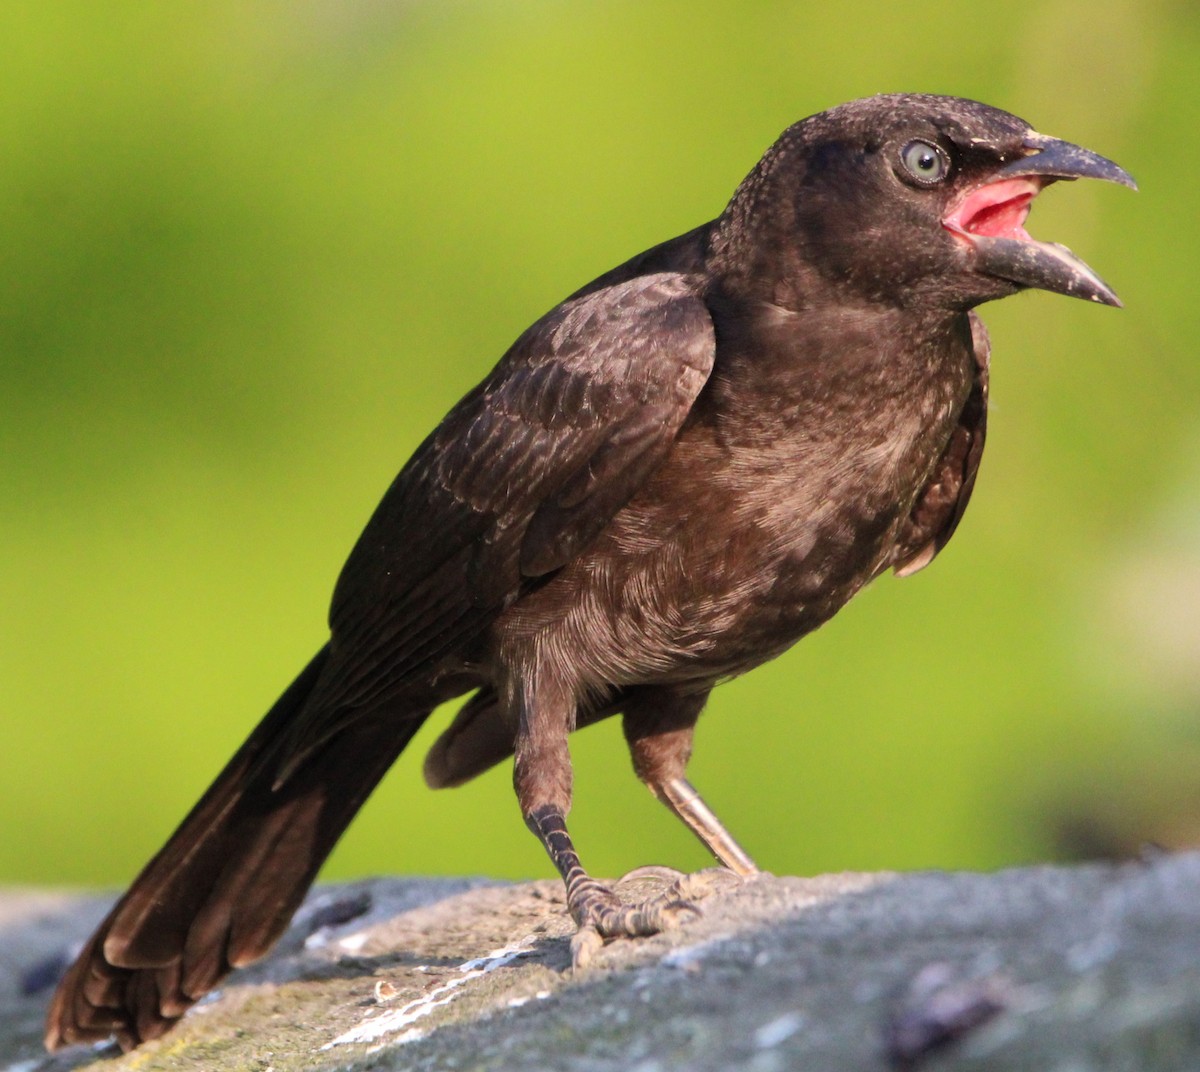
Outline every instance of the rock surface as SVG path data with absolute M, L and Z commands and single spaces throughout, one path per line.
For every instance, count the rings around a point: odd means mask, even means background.
M 584 972 L 569 970 L 569 927 L 557 882 L 503 885 L 483 881 L 384 879 L 318 889 L 272 956 L 237 975 L 165 1037 L 123 1057 L 113 1048 L 81 1048 L 50 1059 L 40 1053 L 41 1014 L 68 946 L 81 940 L 106 909 L 105 899 L 23 891 L 0 893 L 0 1072 L 56 1072 L 70 1068 L 162 1070 L 571 1070 L 577 1072 L 700 1070 L 883 1072 L 894 1069 L 1066 1071 L 1200 1069 L 1200 855 L 1190 854 L 1126 864 L 1017 869 L 993 874 L 847 874 L 808 879 L 766 877 L 707 896 L 702 919 L 667 935 L 607 945 Z M 671 878 L 651 873 L 631 878 L 622 891 L 647 893 Z

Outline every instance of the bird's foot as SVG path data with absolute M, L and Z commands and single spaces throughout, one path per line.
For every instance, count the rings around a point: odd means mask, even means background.
M 617 886 L 654 878 L 670 880 L 670 884 L 660 896 L 689 901 L 698 900 L 734 889 L 763 873 L 756 870 L 750 874 L 740 874 L 724 866 L 714 866 L 690 873 L 656 865 L 651 865 L 634 869 L 618 880 Z
M 670 889 L 628 905 L 609 887 L 589 878 L 572 890 L 568 902 L 569 910 L 579 929 L 571 940 L 572 966 L 576 969 L 583 968 L 607 939 L 646 936 L 672 929 L 697 918 L 702 914 L 696 906 L 676 896 Z
M 572 963 L 574 969 L 583 968 L 606 941 L 613 938 L 647 936 L 676 928 L 701 917 L 702 911 L 693 901 L 739 884 L 744 880 L 732 871 L 717 867 L 690 874 L 664 867 L 648 866 L 635 869 L 623 876 L 612 889 L 590 878 L 573 889 L 568 907 L 579 928 L 571 940 Z M 617 893 L 615 888 L 631 889 L 643 896 L 627 904 Z M 647 886 L 661 886 L 664 879 L 669 883 L 656 893 L 646 894 Z

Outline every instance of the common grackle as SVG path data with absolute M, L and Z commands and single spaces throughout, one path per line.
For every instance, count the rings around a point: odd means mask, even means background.
M 681 897 L 628 906 L 583 870 L 564 823 L 571 799 L 570 731 L 620 712 L 637 776 L 732 870 L 747 876 L 755 867 L 684 778 L 695 723 L 714 684 L 772 658 L 830 617 L 869 581 L 889 568 L 904 576 L 925 567 L 952 536 L 971 494 L 985 438 L 989 342 L 973 307 L 1032 286 L 1116 306 L 1114 293 L 1066 248 L 1032 240 L 1023 227 L 1032 199 L 1054 180 L 1090 177 L 1135 185 L 1118 165 L 1074 145 L 1038 134 L 1014 115 L 971 101 L 930 95 L 887 95 L 853 102 L 797 122 L 769 149 L 715 220 L 640 254 L 579 290 L 525 330 L 486 378 L 448 413 L 395 479 L 349 557 L 332 597 L 331 635 L 101 925 L 61 983 L 48 1015 L 48 1047 L 114 1036 L 126 1050 L 163 1033 L 230 970 L 261 957 L 282 933 L 326 856 L 375 785 L 437 704 L 473 692 L 428 756 L 424 774 L 432 787 L 457 785 L 512 754 L 520 812 L 565 880 L 578 960 L 604 938 L 652 933 L 696 911 Z

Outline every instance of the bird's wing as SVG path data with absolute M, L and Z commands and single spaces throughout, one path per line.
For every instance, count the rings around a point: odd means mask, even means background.
M 715 329 L 692 276 L 663 272 L 631 279 L 562 304 L 522 335 L 488 378 L 452 410 L 400 473 L 366 527 L 341 574 L 331 607 L 331 660 L 298 727 L 286 766 L 290 768 L 355 715 L 427 675 L 441 657 L 463 649 L 526 589 L 571 560 L 592 541 L 665 458 L 713 366 Z
M 951 538 L 970 499 L 985 441 L 988 397 L 990 344 L 984 324 L 972 311 L 969 315 L 976 372 L 974 383 L 951 437 L 928 482 L 918 497 L 908 520 L 898 539 L 892 565 L 897 576 L 907 576 L 927 566 Z

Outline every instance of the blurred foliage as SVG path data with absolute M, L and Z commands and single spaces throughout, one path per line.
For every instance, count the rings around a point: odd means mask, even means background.
M 626 256 L 712 216 L 779 131 L 796 119 L 846 99 L 892 89 L 961 94 L 991 102 L 1120 161 L 1141 180 L 1142 194 L 1086 183 L 1055 189 L 1038 204 L 1031 228 L 1077 249 L 1125 298 L 1122 313 L 1041 293 L 984 309 L 994 342 L 994 407 L 987 455 L 973 505 L 950 550 L 914 581 L 881 580 L 827 627 L 775 663 L 717 691 L 699 731 L 693 778 L 762 865 L 779 872 L 914 866 L 992 866 L 1155 839 L 1193 840 L 1199 828 L 1200 386 L 1196 177 L 1200 169 L 1200 9 L 1188 2 L 1060 0 L 837 5 L 795 3 L 313 0 L 101 5 L 65 1 L 0 8 L 0 814 L 0 881 L 119 883 L 141 865 L 323 637 L 323 611 L 340 563 L 385 486 L 426 431 L 541 311 Z M 418 775 L 423 750 L 449 713 L 438 712 L 340 846 L 327 872 L 546 874 L 550 867 L 520 821 L 503 768 L 454 793 L 430 794 Z M 615 723 L 577 736 L 574 830 L 585 860 L 601 875 L 653 860 L 697 867 L 704 854 L 632 778 Z

